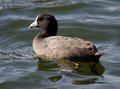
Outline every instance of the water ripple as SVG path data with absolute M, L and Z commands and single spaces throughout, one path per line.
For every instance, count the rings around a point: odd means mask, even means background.
M 55 0 L 49 0 L 51 1 L 45 0 L 23 0 L 25 1 L 17 0 L 18 1 L 14 0 L 1 0 L 0 3 L 0 9 L 15 8 L 25 7 L 23 8 L 28 7 L 37 7 L 35 6 L 40 7 L 53 7 L 60 6 L 64 6 L 77 3 L 81 1 L 77 0 L 59 0 L 61 1 Z
M 24 49 L 25 50 L 21 50 L 7 51 L 0 51 L 0 58 L 1 56 L 0 60 L 22 60 L 28 58 L 33 58 L 33 55 L 32 50 L 26 48 L 26 50 Z

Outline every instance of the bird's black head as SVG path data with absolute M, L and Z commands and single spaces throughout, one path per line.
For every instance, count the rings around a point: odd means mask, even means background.
M 48 34 L 49 36 L 53 36 L 57 34 L 58 24 L 57 21 L 53 15 L 49 15 L 49 14 L 42 14 L 42 15 L 37 15 L 37 16 L 34 22 L 28 28 L 38 27 L 41 28 L 42 30 L 40 30 L 44 32 L 44 34 Z M 45 32 L 46 32 L 46 33 Z

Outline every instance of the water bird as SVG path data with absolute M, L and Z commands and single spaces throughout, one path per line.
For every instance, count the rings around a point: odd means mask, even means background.
M 97 62 L 98 62 L 100 57 L 101 57 L 102 53 L 97 50 L 96 46 L 92 43 L 88 41 L 75 37 L 60 36 L 56 36 L 57 34 L 58 27 L 58 23 L 56 19 L 53 15 L 47 14 L 40 14 L 42 15 L 37 15 L 37 16 L 33 23 L 28 27 L 29 29 L 35 27 L 41 28 L 40 32 L 37 34 L 33 41 L 33 50 L 39 57 L 44 58 L 50 60 L 59 60 L 63 59 L 75 62 L 79 61 L 92 62 L 90 61 Z

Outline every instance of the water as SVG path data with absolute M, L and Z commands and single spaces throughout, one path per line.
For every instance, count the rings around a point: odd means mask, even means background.
M 0 0 L 0 89 L 120 89 L 120 68 L 119 70 L 120 64 L 120 29 L 120 1 L 118 0 Z M 92 63 L 81 63 L 81 70 L 75 71 L 68 68 L 74 68 L 74 64 L 66 61 L 56 62 L 51 61 L 39 60 L 34 55 L 32 48 L 32 41 L 35 36 L 40 30 L 36 30 L 30 31 L 27 28 L 30 24 L 35 18 L 37 14 L 41 14 L 43 13 L 49 13 L 54 15 L 58 21 L 59 27 L 58 35 L 73 36 L 88 40 L 93 42 L 104 54 L 100 59 L 100 62 L 96 64 Z

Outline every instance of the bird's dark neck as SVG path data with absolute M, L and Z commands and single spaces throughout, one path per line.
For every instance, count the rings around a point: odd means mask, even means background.
M 41 28 L 41 31 L 37 34 L 37 38 L 45 38 L 51 36 L 55 36 L 57 33 L 57 27 L 48 27 L 44 28 Z

